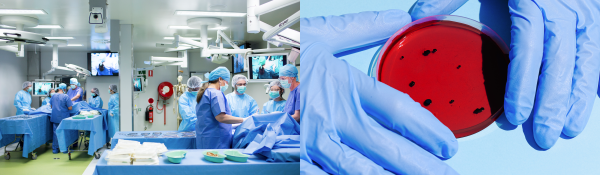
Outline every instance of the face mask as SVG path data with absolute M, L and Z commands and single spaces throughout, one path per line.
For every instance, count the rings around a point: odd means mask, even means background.
M 98 96 L 94 93 L 91 93 L 91 94 L 93 97 Z
M 32 88 L 29 88 L 28 87 L 27 92 L 31 92 L 32 90 Z
M 110 88 L 108 92 L 110 95 L 111 91 Z
M 270 91 L 269 94 L 270 97 L 273 98 L 277 98 L 281 95 L 279 95 L 279 91 Z
M 71 85 L 71 89 L 75 89 L 76 86 L 75 85 Z
M 50 93 L 50 97 L 51 97 L 56 93 Z
M 189 93 L 193 94 L 195 96 L 197 96 L 198 91 L 193 91 Z
M 220 86 L 220 90 L 223 92 L 225 92 L 227 90 L 228 86 L 228 85 L 226 82 L 224 86 Z
M 242 94 L 246 91 L 246 86 L 238 86 L 237 89 L 238 92 Z
M 282 85 L 282 87 L 286 88 L 290 88 L 291 87 L 291 83 L 290 85 L 289 80 L 282 80 L 280 81 Z

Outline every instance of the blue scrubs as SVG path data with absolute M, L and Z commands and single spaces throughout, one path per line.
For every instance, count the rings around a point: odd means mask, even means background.
M 107 67 L 106 68 L 106 64 L 103 71 L 100 70 L 99 65 L 96 69 L 97 73 L 97 75 L 113 75 L 111 69 Z
M 272 79 L 272 74 L 274 74 L 273 71 L 267 68 L 265 68 L 263 73 L 261 75 L 260 70 L 257 70 L 258 78 L 259 79 Z
M 89 101 L 89 103 L 92 107 L 97 108 L 102 108 L 103 106 L 103 101 L 100 96 L 95 96 L 97 97 L 92 97 Z
M 179 102 L 179 110 L 182 121 L 179 126 L 178 131 L 195 131 L 195 128 L 197 119 L 196 114 L 196 110 L 195 108 L 197 104 L 196 99 L 196 95 L 195 95 L 190 92 L 184 92 L 184 94 L 180 97 Z
M 274 112 L 283 112 L 286 104 L 286 100 L 279 101 L 269 100 L 268 102 L 264 103 L 262 112 L 260 113 L 263 114 L 268 114 Z
M 51 100 L 51 97 L 47 97 L 43 100 L 42 105 L 42 106 L 50 104 Z
M 196 106 L 196 114 L 197 118 L 196 127 L 196 137 L 197 135 L 196 143 L 197 149 L 230 149 L 232 140 L 232 128 L 231 124 L 220 123 L 215 117 L 220 114 L 223 113 L 231 115 L 230 109 L 224 94 L 219 90 L 212 88 L 208 88 L 204 93 L 202 99 Z
M 299 91 L 300 86 L 298 86 L 292 91 L 291 91 L 284 109 L 284 112 L 289 113 L 287 114 L 292 115 L 294 114 L 296 110 L 300 110 L 300 89 Z
M 13 105 L 17 108 L 16 116 L 17 115 L 21 115 L 25 113 L 22 111 L 26 109 L 31 110 L 31 105 L 32 101 L 30 93 L 24 90 L 20 90 L 15 96 Z
M 72 107 L 73 103 L 67 95 L 65 94 L 56 93 L 51 100 L 51 104 L 52 110 L 50 122 L 51 121 L 53 125 L 53 143 L 52 145 L 53 153 L 57 153 L 61 151 L 59 149 L 58 140 L 56 134 L 56 129 L 62 120 L 66 118 L 70 117 L 70 115 L 68 107 Z
M 78 87 L 74 89 L 69 89 L 69 91 L 67 93 L 68 97 L 71 99 L 73 98 L 79 94 L 80 96 L 79 98 L 72 102 L 77 102 L 82 101 L 83 97 L 83 90 L 79 87 Z
M 109 114 L 108 118 L 109 118 L 108 122 L 109 126 L 108 130 L 109 136 L 111 139 L 119 130 L 120 117 L 119 108 L 119 93 L 116 93 L 112 94 L 108 103 L 108 108 Z
M 246 94 L 238 95 L 234 93 L 236 92 L 233 92 L 226 95 L 226 98 L 232 114 L 230 115 L 237 117 L 246 118 L 254 114 L 260 113 L 259 112 L 257 102 L 250 96 Z
M 258 78 L 259 62 L 259 57 L 252 57 L 252 65 L 251 70 L 252 68 L 253 78 L 251 79 L 256 79 Z

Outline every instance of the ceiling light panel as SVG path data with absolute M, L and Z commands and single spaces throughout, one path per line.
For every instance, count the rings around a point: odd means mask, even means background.
M 35 27 L 30 27 L 32 28 L 47 29 L 60 29 L 63 27 L 59 25 L 39 25 Z
M 201 38 L 197 37 L 182 37 L 185 38 L 195 40 L 201 40 Z M 164 37 L 165 40 L 174 40 L 174 37 Z M 206 40 L 210 40 L 213 38 L 209 38 Z
M 0 14 L 7 15 L 7 14 L 16 15 L 46 15 L 47 13 L 43 10 L 33 10 L 15 9 L 0 9 Z
M 70 39 L 74 39 L 74 37 L 46 37 L 44 38 L 51 39 L 60 39 L 65 40 Z
M 176 10 L 175 15 L 192 16 L 200 16 L 219 17 L 245 17 L 246 15 L 246 13 L 233 12 L 219 12 L 201 11 L 177 11 Z
M 81 44 L 69 44 L 66 46 L 84 46 Z

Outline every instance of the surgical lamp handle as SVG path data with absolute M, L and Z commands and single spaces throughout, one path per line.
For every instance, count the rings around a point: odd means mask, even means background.
M 4 33 L 5 36 L 11 35 L 15 35 L 19 37 L 21 37 L 21 34 L 17 33 Z

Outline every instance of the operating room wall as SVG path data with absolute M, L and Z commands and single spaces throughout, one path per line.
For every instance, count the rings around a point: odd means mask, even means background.
M 0 88 L 0 97 L 0 118 L 14 116 L 16 112 L 16 108 L 13 104 L 14 102 L 14 98 L 17 92 L 22 89 L 21 87 L 23 82 L 27 81 L 27 57 L 28 53 L 25 51 L 25 57 L 16 57 L 14 53 L 2 50 L 0 50 L 0 67 L 0 71 L 1 79 L 3 84 Z

